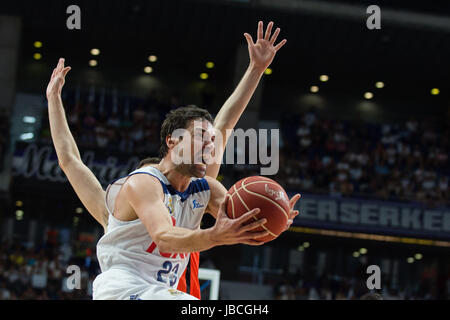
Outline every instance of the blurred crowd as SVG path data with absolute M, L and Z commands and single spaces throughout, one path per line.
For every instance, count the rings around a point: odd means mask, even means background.
M 334 119 L 313 111 L 301 113 L 285 113 L 280 122 L 282 137 L 282 147 L 280 151 L 280 170 L 274 178 L 288 189 L 314 193 L 371 198 L 425 202 L 436 204 L 448 204 L 450 196 L 449 186 L 450 172 L 449 152 L 450 148 L 450 127 L 445 120 L 417 119 L 412 118 L 405 122 L 380 124 L 363 122 L 358 120 L 348 121 Z M 110 95 L 81 94 L 68 90 L 64 98 L 66 111 L 70 127 L 80 147 L 96 148 L 128 154 L 147 156 L 158 156 L 160 127 L 166 113 L 180 105 L 180 101 L 175 97 L 140 99 Z M 222 173 L 231 181 L 236 181 L 245 176 L 259 174 L 259 167 L 250 165 L 223 166 Z M 51 143 L 48 118 L 44 116 L 40 139 Z
M 5 109 L 0 109 L 0 172 L 3 170 L 4 166 L 4 158 L 7 151 L 9 145 L 10 133 L 10 117 L 7 113 Z
M 0 246 L 0 300 L 61 300 L 71 299 L 86 300 L 92 298 L 92 282 L 100 271 L 92 248 L 83 246 L 78 243 L 73 245 L 51 245 L 47 243 L 30 247 L 20 243 L 8 243 L 2 242 Z M 80 290 L 68 288 L 67 282 L 75 284 L 72 279 L 73 271 L 66 268 L 70 265 L 77 265 L 80 269 Z
M 95 254 L 95 245 L 76 241 L 69 245 L 58 244 L 48 241 L 41 244 L 29 245 L 20 242 L 8 243 L 4 242 L 0 244 L 0 300 L 87 300 L 92 299 L 92 284 L 96 276 L 101 272 Z M 268 282 L 273 286 L 273 299 L 288 300 L 351 300 L 360 299 L 365 294 L 369 292 L 366 285 L 366 279 L 325 273 L 318 277 L 313 274 L 300 269 L 294 274 L 286 271 L 273 278 Z M 387 279 L 382 280 L 381 290 L 374 290 L 381 295 L 384 300 L 423 300 L 450 299 L 450 273 L 439 276 L 436 265 L 431 264 L 424 267 L 418 280 L 407 287 L 393 288 Z M 72 289 L 68 288 L 67 282 L 73 283 L 70 278 L 74 273 L 68 268 L 71 264 L 80 267 L 80 289 Z M 365 266 L 361 265 L 361 269 L 357 273 L 365 276 Z M 314 266 L 309 266 L 308 270 L 314 270 Z M 207 299 L 207 295 L 202 298 Z
M 122 97 L 114 95 L 102 95 L 95 98 L 88 94 L 80 94 L 74 91 L 67 90 L 63 98 L 68 122 L 72 133 L 80 148 L 95 148 L 104 150 L 110 153 L 118 152 L 123 154 L 146 155 L 157 155 L 159 148 L 159 134 L 164 115 L 178 104 L 178 99 L 174 96 L 170 97 L 160 96 L 144 99 L 140 99 L 129 97 Z M 51 144 L 51 136 L 48 118 L 48 112 L 46 111 L 43 118 L 40 140 Z
M 368 290 L 366 283 L 367 279 L 326 273 L 319 277 L 307 276 L 303 275 L 300 270 L 295 274 L 286 274 L 283 279 L 274 286 L 274 299 L 281 300 L 359 300 L 365 295 L 370 292 L 380 294 L 383 300 L 441 300 L 450 298 L 450 273 L 446 274 L 446 279 L 437 279 L 437 266 L 428 266 L 423 269 L 422 273 L 416 282 L 411 283 L 407 286 L 401 286 L 395 287 L 390 285 L 388 281 L 383 281 L 380 290 Z M 438 288 L 440 284 L 443 288 Z
M 448 203 L 450 170 L 449 154 L 450 148 L 450 132 L 448 123 L 435 120 L 411 119 L 403 123 L 370 124 L 356 121 L 351 122 L 327 118 L 312 111 L 295 115 L 289 115 L 283 119 L 281 126 L 283 133 L 284 146 L 280 161 L 280 172 L 279 177 L 288 188 L 334 195 L 372 197 L 383 199 L 441 203 Z

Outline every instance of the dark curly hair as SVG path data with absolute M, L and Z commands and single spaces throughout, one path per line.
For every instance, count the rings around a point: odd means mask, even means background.
M 165 119 L 161 127 L 160 138 L 161 144 L 159 154 L 159 158 L 164 158 L 168 151 L 168 147 L 165 140 L 168 135 L 172 134 L 174 130 L 182 128 L 186 129 L 188 127 L 191 120 L 199 119 L 206 120 L 213 123 L 213 118 L 210 113 L 206 110 L 198 107 L 194 105 L 189 105 L 184 107 L 180 107 L 171 111 L 167 114 Z

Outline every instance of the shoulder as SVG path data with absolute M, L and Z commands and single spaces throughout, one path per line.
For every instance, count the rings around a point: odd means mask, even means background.
M 152 195 L 163 196 L 163 190 L 162 183 L 159 178 L 155 176 L 150 174 L 146 174 L 146 172 L 137 172 L 132 174 L 128 177 L 124 183 L 123 188 L 125 194 L 129 195 L 133 195 L 137 193 L 142 194 L 146 194 L 146 197 L 151 197 Z
M 163 177 L 162 173 L 155 167 L 157 166 L 147 165 L 148 166 L 144 166 L 135 170 L 128 174 L 131 176 L 137 174 L 146 174 L 154 176 L 160 179 Z
M 137 172 L 132 172 L 127 178 L 125 182 L 125 184 L 131 184 L 135 185 L 144 184 L 159 184 L 160 180 L 158 176 L 152 174 L 146 171 L 135 171 Z
M 227 192 L 226 188 L 223 185 L 223 184 L 216 179 L 208 176 L 207 175 L 204 179 L 208 185 L 210 190 L 211 190 L 211 195 L 212 197 L 217 195 L 221 197 Z

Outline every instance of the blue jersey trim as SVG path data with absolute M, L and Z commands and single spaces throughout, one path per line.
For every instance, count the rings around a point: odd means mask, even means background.
M 189 186 L 188 187 L 184 192 L 180 192 L 175 189 L 174 189 L 172 185 L 168 185 L 166 186 L 171 195 L 176 195 L 180 196 L 182 202 L 186 201 L 187 199 L 190 195 L 204 191 L 210 190 L 209 185 L 206 180 L 207 179 L 201 178 L 203 179 L 198 179 L 190 182 Z
M 176 195 L 180 196 L 182 202 L 186 201 L 190 195 L 204 191 L 210 190 L 208 182 L 205 178 L 198 179 L 191 181 L 188 187 L 184 192 L 180 192 L 173 187 L 173 186 L 169 184 L 167 185 L 157 176 L 148 172 L 140 171 L 129 174 L 124 177 L 116 179 L 110 184 L 112 184 L 119 180 L 123 178 L 129 177 L 136 174 L 147 174 L 154 177 L 158 179 L 162 186 L 164 194 Z

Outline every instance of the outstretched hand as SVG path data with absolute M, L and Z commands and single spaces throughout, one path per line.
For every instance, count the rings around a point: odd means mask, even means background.
M 47 87 L 46 92 L 47 98 L 51 97 L 58 96 L 60 95 L 65 82 L 65 77 L 69 71 L 70 71 L 71 67 L 64 67 L 64 58 L 60 58 L 58 64 L 54 70 L 51 76 L 51 78 Z
M 300 194 L 296 194 L 290 199 L 289 203 L 290 207 L 290 211 L 288 217 L 288 222 L 285 230 L 284 231 L 288 230 L 291 225 L 292 224 L 294 219 L 299 213 L 299 211 L 298 210 L 294 210 L 295 205 L 297 202 L 301 197 L 301 195 Z
M 277 38 L 280 32 L 280 28 L 276 28 L 276 29 L 272 36 L 271 34 L 273 26 L 273 21 L 269 22 L 265 33 L 263 36 L 263 22 L 259 21 L 258 25 L 257 34 L 257 39 L 256 43 L 254 43 L 251 35 L 247 33 L 243 33 L 247 41 L 251 63 L 256 67 L 262 71 L 264 71 L 272 62 L 274 58 L 276 53 L 288 40 L 284 39 L 276 45 L 274 45 Z

